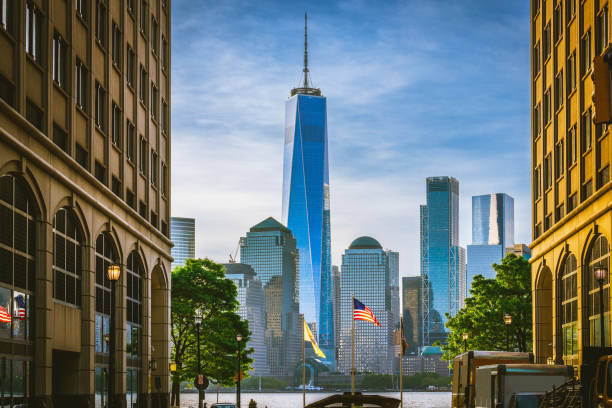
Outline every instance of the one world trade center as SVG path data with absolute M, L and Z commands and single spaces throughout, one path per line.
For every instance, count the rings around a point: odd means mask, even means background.
M 325 362 L 333 366 L 335 361 L 334 328 L 331 280 L 331 252 L 329 182 L 326 100 L 319 89 L 311 86 L 308 67 L 307 32 L 305 27 L 304 78 L 300 87 L 292 89 L 290 98 L 286 101 L 283 183 L 283 221 L 295 236 L 299 252 L 299 286 L 300 310 L 309 324 L 315 323 L 320 347 L 326 356 Z

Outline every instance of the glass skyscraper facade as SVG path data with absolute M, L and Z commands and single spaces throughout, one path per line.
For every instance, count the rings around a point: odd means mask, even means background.
M 299 256 L 295 240 L 290 230 L 273 218 L 269 218 L 252 227 L 240 241 L 240 262 L 252 266 L 264 290 L 266 319 L 265 324 L 265 339 L 268 367 L 270 375 L 285 375 L 292 374 L 301 356 L 301 342 L 302 336 L 299 312 Z
M 341 373 L 350 374 L 351 366 L 351 338 L 353 311 L 351 300 L 352 295 L 372 310 L 381 327 L 365 321 L 355 321 L 355 368 L 357 372 L 370 372 L 380 374 L 391 374 L 393 370 L 393 322 L 390 284 L 392 280 L 389 267 L 389 251 L 385 251 L 376 239 L 369 237 L 361 237 L 354 240 L 343 255 L 341 269 L 340 342 L 338 364 L 338 369 Z
M 195 258 L 195 219 L 193 218 L 171 217 L 170 224 L 171 241 L 172 241 L 174 245 L 171 250 L 171 254 L 174 259 L 171 265 L 172 269 L 178 266 L 184 266 L 185 260 Z
M 506 253 L 506 248 L 514 247 L 514 199 L 505 193 L 472 196 L 472 245 L 467 245 L 468 259 L 466 288 L 468 292 L 474 277 L 479 274 L 487 278 L 494 278 L 496 274 L 491 264 L 499 263 Z
M 451 177 L 429 177 L 426 181 L 427 204 L 420 207 L 421 245 L 421 267 L 423 302 L 423 345 L 430 345 L 436 341 L 446 342 L 447 333 L 445 312 L 454 316 L 463 305 L 465 294 L 465 276 L 466 272 L 465 259 L 465 248 L 459 247 L 459 184 L 457 180 Z
M 325 363 L 333 367 L 335 360 L 335 337 L 333 307 L 333 294 L 331 270 L 330 199 L 329 181 L 327 119 L 326 99 L 319 89 L 310 87 L 307 60 L 307 47 L 305 47 L 304 81 L 301 87 L 293 89 L 285 107 L 284 164 L 283 173 L 282 220 L 294 234 L 300 255 L 300 312 L 304 315 L 307 322 L 315 324 L 318 330 L 319 346 L 327 357 Z
M 421 344 L 422 334 L 421 336 L 422 324 L 422 303 L 421 288 L 422 284 L 420 276 L 402 277 L 402 303 L 403 314 L 402 318 L 403 322 L 404 337 L 408 345 L 407 350 L 408 354 L 416 353 Z
M 246 264 L 240 263 L 229 263 L 224 265 L 226 272 L 226 278 L 231 279 L 235 284 L 237 288 L 237 299 L 239 303 L 239 308 L 237 312 L 241 319 L 248 321 L 249 329 L 251 333 L 247 348 L 253 348 L 253 352 L 250 357 L 253 359 L 252 370 L 248 373 L 252 376 L 268 375 L 269 374 L 267 356 L 267 350 L 265 342 L 265 298 L 263 288 L 252 267 Z

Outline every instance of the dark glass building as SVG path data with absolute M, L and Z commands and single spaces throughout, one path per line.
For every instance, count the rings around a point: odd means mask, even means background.
M 421 267 L 423 302 L 423 345 L 429 345 L 438 340 L 446 343 L 447 331 L 445 327 L 446 320 L 445 313 L 454 316 L 463 305 L 465 294 L 465 248 L 459 247 L 459 183 L 455 178 L 445 177 L 430 177 L 426 179 L 427 204 L 420 208 L 421 222 Z
M 421 344 L 422 316 L 422 305 L 423 305 L 421 293 L 422 279 L 420 276 L 402 277 L 402 303 L 403 314 L 402 318 L 403 322 L 404 337 L 408 345 L 406 352 L 409 354 L 417 352 Z
M 195 258 L 195 218 L 171 217 L 170 226 L 171 239 L 174 245 L 171 250 L 173 259 L 172 265 L 172 269 L 178 266 L 184 266 L 186 259 L 191 259 Z
M 506 249 L 514 246 L 514 199 L 505 193 L 472 196 L 472 245 L 468 245 L 467 251 L 468 255 L 468 260 L 466 290 L 469 291 L 474 276 L 481 274 L 486 278 L 494 278 L 496 274 L 491 264 L 499 263 L 505 255 Z
M 307 61 L 307 49 L 306 47 L 303 85 L 298 88 L 294 88 L 286 105 L 284 148 L 283 195 L 282 199 L 283 221 L 294 234 L 300 255 L 300 310 L 304 315 L 307 322 L 316 324 L 319 334 L 319 346 L 327 357 L 327 363 L 333 366 L 335 359 L 333 305 L 332 296 L 330 213 L 326 99 L 319 89 L 310 86 Z
M 265 326 L 265 339 L 268 369 L 271 375 L 286 375 L 292 373 L 301 357 L 301 340 L 302 336 L 299 313 L 299 257 L 295 240 L 290 230 L 271 217 L 252 227 L 245 237 L 241 238 L 240 245 L 240 262 L 252 266 L 264 289 L 266 321 Z

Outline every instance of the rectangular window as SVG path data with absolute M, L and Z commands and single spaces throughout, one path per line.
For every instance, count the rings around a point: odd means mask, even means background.
M 132 162 L 135 162 L 135 127 L 133 123 L 131 123 L 128 119 L 127 124 L 127 138 L 126 151 L 128 159 Z
M 95 124 L 103 131 L 105 131 L 105 91 L 100 83 L 96 80 L 95 87 Z
M 113 175 L 112 177 L 111 188 L 114 194 L 120 197 L 122 196 L 121 191 L 121 183 L 119 179 Z
M 551 49 L 551 38 L 550 27 L 550 23 L 544 28 L 542 40 L 543 52 L 544 56 L 543 57 L 544 61 L 546 61 L 550 55 Z
M 541 191 L 540 167 L 539 166 L 534 170 L 533 181 L 534 191 L 533 195 L 536 200 L 540 197 Z
M 533 3 L 533 7 L 534 15 L 535 15 L 539 12 L 540 8 L 540 0 L 533 0 L 532 3 Z
M 549 123 L 551 119 L 551 102 L 550 87 L 546 92 L 544 96 L 544 121 L 545 125 Z
M 538 104 L 534 110 L 534 116 L 533 120 L 534 126 L 534 138 L 538 137 L 541 131 L 541 122 L 540 105 Z
M 162 108 L 161 117 L 162 125 L 161 123 L 162 132 L 167 134 L 168 132 L 168 118 L 169 120 L 168 111 L 168 106 L 165 100 L 163 98 L 162 100 Z
M 147 4 L 146 0 L 141 0 L 140 3 L 140 27 L 141 31 L 145 34 L 147 33 L 147 20 L 148 22 L 147 13 Z
M 141 135 L 140 142 L 140 171 L 144 174 L 146 174 L 147 166 L 147 143 L 145 139 Z
M 87 95 L 88 71 L 87 69 L 81 60 L 77 58 L 76 64 L 75 81 L 75 91 L 76 105 L 86 112 L 87 112 Z
M 151 86 L 151 114 L 154 119 L 158 119 L 158 107 L 159 103 L 158 94 L 158 90 L 156 86 L 152 83 Z
M 590 68 L 591 64 L 591 43 L 590 30 L 584 34 L 581 40 L 581 76 L 584 76 Z
M 94 171 L 96 179 L 98 179 L 101 183 L 106 184 L 106 169 L 100 162 L 96 160 L 95 163 L 95 171 Z
M 64 131 L 59 125 L 55 124 L 54 123 L 53 132 L 53 139 L 54 143 L 64 151 L 69 154 L 68 136 L 67 132 Z
M 563 84 L 563 71 L 560 71 L 557 75 L 555 79 L 555 112 L 562 106 L 564 101 Z
M 568 213 L 572 211 L 577 205 L 577 195 L 578 194 L 574 193 L 568 198 L 568 202 L 567 209 Z
M 127 8 L 130 13 L 134 13 L 134 1 L 136 0 L 127 0 Z
M 563 175 L 564 167 L 564 141 L 560 140 L 557 144 L 555 148 L 555 177 L 558 178 L 562 176 Z
M 538 41 L 535 46 L 533 52 L 534 77 L 540 72 L 540 65 L 541 67 L 540 60 L 540 44 Z
M 135 59 L 136 57 L 134 52 L 132 48 L 128 45 L 127 52 L 126 75 L 126 80 L 128 84 L 129 85 L 133 88 L 134 87 L 135 65 Z
M 565 215 L 564 210 L 564 206 L 565 205 L 561 204 L 556 208 L 555 212 L 556 214 L 556 220 L 559 221 Z
M 552 168 L 551 157 L 549 154 L 544 160 L 544 179 L 543 177 L 544 185 L 544 191 L 548 190 L 552 185 Z
M 27 1 L 26 6 L 26 51 L 37 63 L 42 63 L 42 30 L 43 18 L 37 6 L 33 3 Z
M 559 3 L 554 11 L 554 41 L 555 43 L 562 37 L 563 33 L 563 26 L 564 28 L 563 21 L 561 3 Z
M 147 207 L 145 203 L 141 200 L 139 203 L 139 213 L 143 218 L 147 219 Z
M 39 130 L 43 132 L 43 124 L 44 114 L 42 110 L 31 100 L 28 97 L 26 100 L 26 119 Z
M 162 55 L 162 69 L 167 71 L 168 67 L 168 46 L 167 41 L 164 35 L 162 35 L 162 47 L 161 51 Z
M 598 15 L 597 18 L 597 29 L 598 33 L 597 44 L 597 48 L 596 52 L 598 56 L 604 51 L 607 46 L 609 41 L 608 14 L 607 7 L 604 7 Z
M 78 143 L 76 143 L 75 152 L 75 160 L 83 167 L 87 169 L 88 169 L 88 151 Z
M 53 46 L 52 50 L 53 54 L 52 75 L 53 79 L 57 85 L 59 85 L 62 89 L 66 89 L 66 62 L 68 57 L 67 54 L 67 45 L 66 43 L 58 32 L 55 32 L 53 40 Z
M 127 189 L 126 192 L 126 203 L 131 207 L 135 209 L 135 198 L 134 194 L 131 190 Z
M 151 151 L 151 182 L 156 188 L 158 185 L 158 165 L 157 154 L 155 151 Z
M 10 106 L 15 107 L 15 86 L 10 80 L 0 73 L 0 98 L 7 102 Z
M 167 165 L 163 162 L 161 164 L 161 191 L 163 196 L 167 196 L 168 190 L 168 169 Z
M 568 60 L 568 92 L 570 92 L 574 90 L 576 86 L 576 53 L 574 50 L 570 56 Z
M 113 63 L 119 68 L 121 67 L 122 45 L 122 40 L 121 32 L 118 25 L 113 21 L 112 34 L 112 42 L 113 40 L 112 48 L 112 55 Z
M 157 21 L 154 16 L 152 16 L 151 21 L 151 47 L 154 53 L 157 54 L 159 53 L 159 32 L 158 28 L 159 28 Z
M 586 152 L 591 148 L 592 144 L 592 127 L 591 110 L 590 108 L 582 115 L 581 122 L 582 137 L 581 139 L 582 149 L 582 153 Z
M 567 6 L 568 10 L 567 11 L 568 21 L 572 19 L 574 17 L 576 9 L 576 0 L 567 0 Z
M 97 1 L 96 12 L 96 18 L 95 33 L 97 41 L 105 48 L 106 30 L 106 24 L 107 12 L 106 7 L 101 1 Z
M 113 101 L 112 108 L 112 141 L 116 146 L 120 147 L 121 143 L 121 112 L 119 107 Z
M 609 166 L 607 164 L 605 167 L 598 172 L 598 188 L 600 188 L 608 182 L 610 178 Z
M 0 27 L 12 35 L 14 32 L 14 22 L 13 5 L 15 4 L 14 0 L 0 0 Z
M 573 126 L 568 133 L 568 151 L 567 155 L 568 159 L 568 167 L 572 166 L 577 160 L 577 153 L 578 149 L 577 145 L 576 126 Z
M 86 8 L 88 0 L 75 0 L 75 8 L 77 15 L 81 17 L 84 21 L 87 21 L 87 8 Z
M 158 218 L 157 213 L 156 213 L 153 211 L 151 211 L 151 224 L 155 227 L 157 228 L 158 224 Z
M 141 64 L 140 66 L 140 78 L 139 98 L 142 103 L 146 105 L 147 97 L 147 93 L 146 93 L 148 85 L 147 73 L 145 69 Z
M 592 180 L 588 180 L 582 187 L 583 191 L 582 190 L 583 197 L 582 195 L 582 200 L 585 200 L 591 196 L 593 192 L 593 189 Z

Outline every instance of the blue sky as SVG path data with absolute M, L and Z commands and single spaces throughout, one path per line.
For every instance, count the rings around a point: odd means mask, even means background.
M 451 175 L 460 181 L 460 241 L 463 246 L 471 242 L 471 195 L 506 192 L 515 198 L 515 241 L 530 243 L 530 160 L 529 3 L 524 1 L 494 2 L 489 0 L 367 1 L 242 1 L 173 0 L 172 7 L 172 215 L 196 218 L 196 255 L 225 263 L 248 228 L 269 216 L 281 219 L 284 108 L 290 89 L 300 84 L 303 55 L 303 12 L 309 13 L 309 60 L 312 80 L 328 99 L 332 244 L 333 264 L 340 264 L 342 251 L 359 235 L 372 235 L 384 246 L 400 252 L 400 274 L 406 276 L 419 274 L 419 204 L 425 203 L 425 177 Z

